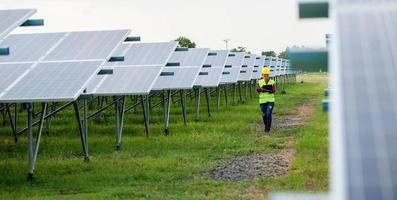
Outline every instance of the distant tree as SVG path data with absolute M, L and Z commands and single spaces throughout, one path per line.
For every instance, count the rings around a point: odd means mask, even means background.
M 196 48 L 196 44 L 188 38 L 183 36 L 179 37 L 174 41 L 178 42 L 178 46 L 181 47 L 192 48 Z
M 279 59 L 280 58 L 287 59 L 288 57 L 288 55 L 287 50 L 285 50 L 281 52 L 278 54 Z
M 243 52 L 250 53 L 247 49 L 246 47 L 239 46 L 236 48 L 231 49 L 231 52 Z
M 262 55 L 264 56 L 268 56 L 275 57 L 278 55 L 273 51 L 262 51 Z

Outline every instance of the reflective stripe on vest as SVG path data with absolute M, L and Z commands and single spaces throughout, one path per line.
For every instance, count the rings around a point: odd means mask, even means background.
M 260 93 L 259 96 L 259 104 L 261 104 L 269 102 L 275 102 L 275 97 L 273 93 L 270 93 L 266 92 L 264 93 Z M 262 88 L 263 86 L 268 85 L 274 85 L 275 83 L 275 81 L 271 79 L 269 80 L 267 84 L 265 83 L 264 79 L 260 79 L 258 82 L 259 86 L 260 87 Z

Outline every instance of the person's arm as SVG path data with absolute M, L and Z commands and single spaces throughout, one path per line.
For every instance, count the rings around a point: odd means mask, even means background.
M 264 89 L 258 86 L 260 85 L 258 83 L 256 86 L 256 90 L 259 94 L 260 93 L 264 92 Z
M 270 93 L 275 93 L 276 91 L 276 84 L 274 84 L 273 83 L 272 88 L 269 92 Z

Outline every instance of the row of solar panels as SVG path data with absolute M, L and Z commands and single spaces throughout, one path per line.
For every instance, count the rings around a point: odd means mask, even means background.
M 190 89 L 195 86 L 204 87 L 216 87 L 222 84 L 235 83 L 239 81 L 251 81 L 259 78 L 263 66 L 270 66 L 274 77 L 293 73 L 289 61 L 280 58 L 266 57 L 242 53 L 231 53 L 226 50 L 212 50 L 205 48 L 188 49 L 184 48 L 178 48 L 176 42 L 151 43 L 143 43 L 131 42 L 130 30 L 109 30 L 107 31 L 64 32 L 56 33 L 18 34 L 8 36 L 0 43 L 0 47 L 9 49 L 9 54 L 0 56 L 0 102 L 4 103 L 19 102 L 75 101 L 81 94 L 103 96 L 148 94 L 154 90 Z M 11 24 L 14 28 L 25 21 L 27 17 L 34 13 L 34 10 L 0 11 L 0 16 L 7 18 L 5 26 L 1 21 L 2 36 L 9 32 L 10 28 L 3 28 Z

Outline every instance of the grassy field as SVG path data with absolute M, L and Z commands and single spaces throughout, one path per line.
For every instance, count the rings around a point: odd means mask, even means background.
M 27 168 L 27 150 L 26 137 L 22 136 L 16 145 L 13 141 L 9 127 L 0 127 L 0 199 L 170 199 L 260 199 L 275 191 L 326 191 L 328 187 L 328 148 L 327 115 L 321 111 L 321 101 L 326 83 L 324 74 L 306 75 L 312 80 L 318 80 L 291 85 L 286 88 L 287 94 L 277 94 L 275 116 L 297 111 L 303 103 L 311 103 L 315 109 L 307 124 L 301 127 L 288 130 L 273 132 L 270 136 L 256 130 L 255 126 L 261 119 L 256 97 L 243 104 L 226 108 L 223 104 L 220 112 L 214 111 L 212 117 L 207 117 L 205 110 L 205 100 L 202 101 L 201 120 L 194 122 L 194 101 L 188 101 L 188 125 L 184 127 L 179 103 L 171 106 L 170 133 L 168 137 L 163 136 L 162 110 L 159 106 L 151 112 L 151 137 L 145 139 L 141 112 L 129 112 L 126 117 L 121 151 L 115 151 L 113 107 L 104 114 L 105 120 L 90 120 L 89 134 L 90 162 L 83 162 L 81 145 L 74 116 L 71 109 L 61 112 L 53 120 L 49 135 L 43 134 L 35 174 L 37 178 L 33 184 L 26 182 Z M 216 167 L 216 160 L 257 153 L 277 152 L 283 149 L 295 149 L 295 158 L 288 173 L 280 177 L 238 182 L 217 181 L 208 176 L 207 172 Z M 23 121 L 18 127 L 23 127 Z

